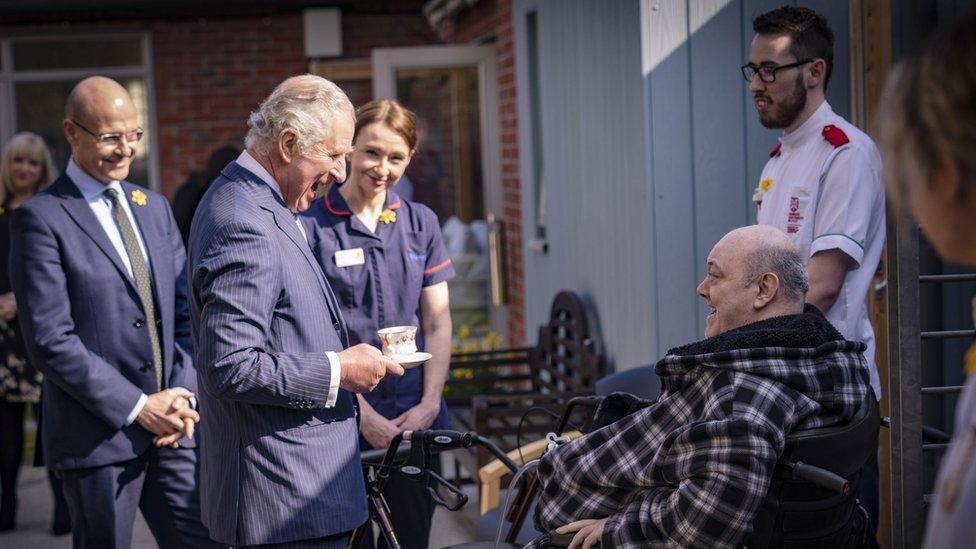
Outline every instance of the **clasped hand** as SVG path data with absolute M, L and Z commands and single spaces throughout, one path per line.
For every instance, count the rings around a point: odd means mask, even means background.
M 170 446 L 174 448 L 178 447 L 178 440 L 183 437 L 192 438 L 195 426 L 200 420 L 199 414 L 191 408 L 189 400 L 194 394 L 183 388 L 171 388 L 149 395 L 145 404 L 137 417 L 138 423 L 156 436 L 153 442 L 156 447 Z
M 15 318 L 17 313 L 16 302 L 15 295 L 11 292 L 9 292 L 4 294 L 0 295 L 0 320 L 9 322 Z

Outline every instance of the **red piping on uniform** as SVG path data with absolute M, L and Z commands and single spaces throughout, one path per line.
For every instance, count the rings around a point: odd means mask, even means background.
M 778 143 L 774 149 L 770 152 L 769 156 L 771 157 L 775 157 L 779 155 L 781 151 L 782 144 Z
M 331 214 L 339 216 L 350 216 L 352 215 L 351 211 L 345 210 L 347 211 L 341 211 L 334 209 L 327 193 L 324 197 L 324 203 L 326 208 Z
M 401 204 L 399 197 L 397 197 L 397 202 L 388 206 L 388 209 L 393 210 L 400 208 Z
M 433 274 L 445 268 L 451 264 L 451 260 L 449 259 L 440 264 L 425 270 L 423 274 L 428 275 Z

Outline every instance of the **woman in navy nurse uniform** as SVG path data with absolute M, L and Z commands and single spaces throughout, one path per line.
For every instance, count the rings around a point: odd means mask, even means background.
M 352 345 L 362 342 L 380 346 L 377 329 L 406 325 L 417 326 L 417 349 L 433 355 L 422 367 L 407 369 L 403 377 L 384 379 L 372 392 L 358 396 L 361 412 L 361 439 L 364 448 L 386 448 L 394 435 L 406 430 L 449 427 L 449 422 L 442 394 L 449 366 L 452 324 L 450 316 L 447 280 L 454 276 L 453 266 L 444 246 L 437 217 L 428 207 L 400 198 L 393 189 L 419 146 L 416 116 L 393 100 L 375 100 L 357 109 L 353 151 L 349 157 L 349 174 L 343 185 L 334 185 L 302 215 L 311 246 L 341 305 Z M 427 547 L 433 506 L 425 487 L 394 474 L 385 493 L 402 547 Z

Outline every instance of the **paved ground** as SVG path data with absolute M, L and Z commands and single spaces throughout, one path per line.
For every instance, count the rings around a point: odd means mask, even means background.
M 0 533 L 0 549 L 70 549 L 71 544 L 70 536 L 55 537 L 50 534 L 50 524 L 53 504 L 52 497 L 46 475 L 43 469 L 34 467 L 24 467 L 21 471 L 18 493 L 20 502 L 18 512 L 17 530 L 9 533 Z M 451 513 L 439 507 L 435 513 L 430 548 L 438 548 L 470 540 L 473 529 L 472 516 L 477 514 L 477 498 L 473 493 L 464 512 Z M 156 545 L 142 517 L 138 515 L 132 543 L 133 549 L 155 548 Z

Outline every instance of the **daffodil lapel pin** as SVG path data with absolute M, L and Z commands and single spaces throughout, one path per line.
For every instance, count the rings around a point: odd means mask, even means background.
M 146 205 L 148 198 L 146 194 L 140 190 L 136 189 L 131 192 L 131 201 L 135 204 L 141 207 Z
M 767 177 L 762 179 L 757 187 L 754 192 L 752 199 L 757 205 L 761 205 L 764 194 L 769 191 L 773 183 L 772 179 Z
M 390 209 L 384 209 L 380 214 L 378 218 L 380 222 L 383 222 L 384 224 L 388 224 L 392 223 L 396 221 L 396 212 Z

